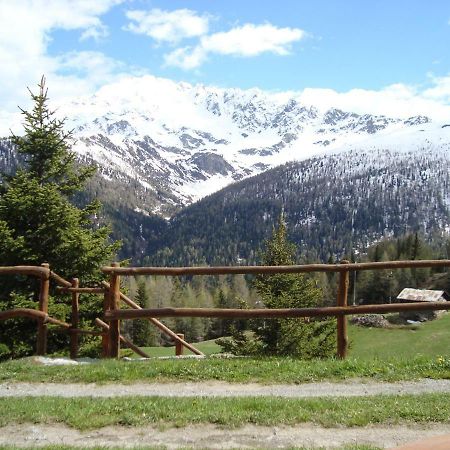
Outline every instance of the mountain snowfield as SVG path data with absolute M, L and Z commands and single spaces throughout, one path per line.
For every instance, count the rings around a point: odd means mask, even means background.
M 296 93 L 270 93 L 259 90 L 226 89 L 181 83 L 150 76 L 145 76 L 105 86 L 93 96 L 76 100 L 61 106 L 59 112 L 68 118 L 68 126 L 74 128 L 76 141 L 73 149 L 82 161 L 94 162 L 105 179 L 118 181 L 123 186 L 133 186 L 137 197 L 143 199 L 135 208 L 140 211 L 169 216 L 181 208 L 234 182 L 287 162 L 304 160 L 313 156 L 328 155 L 338 152 L 384 150 L 407 153 L 431 149 L 442 155 L 448 155 L 450 146 L 450 127 L 443 123 L 435 123 L 426 117 L 412 114 L 410 119 L 358 114 L 337 109 L 322 110 L 311 105 L 303 105 Z

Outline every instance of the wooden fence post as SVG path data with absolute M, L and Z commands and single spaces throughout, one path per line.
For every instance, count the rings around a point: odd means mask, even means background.
M 176 356 L 180 356 L 183 355 L 183 345 L 179 342 L 181 341 L 175 341 L 175 354 Z M 177 336 L 182 339 L 184 340 L 184 334 L 180 333 L 177 333 Z
M 347 318 L 344 314 L 337 317 L 337 356 L 341 359 L 345 359 L 347 355 L 348 346 L 347 325 Z M 349 281 L 349 270 L 344 271 L 340 272 L 339 286 L 337 298 L 337 306 L 342 306 L 346 308 L 347 304 Z M 350 262 L 346 260 L 342 260 L 340 264 L 347 264 Z
M 40 282 L 39 305 L 39 310 L 48 315 L 48 298 L 49 294 L 50 274 L 42 275 Z M 44 319 L 38 320 L 37 337 L 37 344 L 36 351 L 37 355 L 45 355 L 47 350 L 47 331 L 48 333 L 47 325 L 44 321 Z M 42 263 L 41 266 L 45 268 L 49 269 L 49 263 Z
M 107 333 L 102 334 L 102 357 L 106 358 L 109 357 L 110 353 L 109 346 L 109 330 L 108 328 Z M 104 314 L 103 319 L 104 319 L 105 314 L 109 309 L 110 311 L 110 291 L 108 286 L 108 288 L 104 287 L 103 311 Z
M 109 356 L 112 358 L 118 358 L 120 351 L 120 320 L 111 320 L 109 326 L 110 326 L 109 333 Z M 120 309 L 120 276 L 113 272 L 110 278 L 110 288 L 109 295 L 110 309 L 113 311 Z M 112 266 L 115 267 L 119 267 L 119 263 L 113 263 Z
M 70 359 L 76 359 L 78 355 L 79 341 L 79 335 L 77 331 L 79 327 L 79 292 L 72 292 L 71 304 L 72 308 L 72 314 L 70 336 Z M 79 279 L 74 277 L 71 281 L 73 288 L 79 288 Z

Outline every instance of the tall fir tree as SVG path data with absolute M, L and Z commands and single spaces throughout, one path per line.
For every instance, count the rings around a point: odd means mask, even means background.
M 253 332 L 252 339 L 240 330 L 234 329 L 231 340 L 221 339 L 217 341 L 227 351 L 237 354 L 253 353 L 263 355 L 285 355 L 308 359 L 329 357 L 333 355 L 335 347 L 335 321 L 327 319 L 295 319 L 268 319 L 252 321 L 250 328 Z M 270 309 L 279 308 L 301 308 L 318 306 L 324 299 L 321 290 L 317 288 L 315 280 L 308 278 L 302 274 L 272 274 L 256 276 L 254 285 L 265 307 Z M 265 242 L 265 248 L 262 254 L 262 265 L 278 266 L 295 264 L 296 246 L 287 240 L 287 229 L 283 213 L 279 217 L 278 226 L 273 228 L 272 237 Z
M 76 207 L 71 201 L 73 195 L 82 188 L 84 183 L 96 169 L 91 167 L 83 168 L 76 164 L 75 155 L 70 149 L 72 134 L 64 130 L 65 120 L 58 120 L 48 105 L 49 100 L 44 76 L 38 86 L 38 93 L 34 94 L 30 91 L 34 105 L 31 111 L 21 110 L 24 117 L 24 135 L 12 136 L 12 140 L 24 160 L 24 165 L 12 176 L 3 176 L 0 192 L 0 265 L 38 265 L 47 261 L 53 270 L 66 278 L 78 277 L 82 283 L 101 280 L 100 266 L 113 257 L 120 244 L 109 242 L 109 227 L 98 226 L 95 219 L 101 205 L 95 201 L 82 208 Z M 0 340 L 9 348 L 2 356 L 21 356 L 32 352 L 35 327 L 29 322 L 7 321 L 0 328 Z M 0 285 L 3 294 L 0 303 L 1 310 L 22 306 L 35 307 L 37 298 L 38 286 L 36 281 L 2 277 Z M 52 291 L 48 311 L 65 319 L 68 313 L 67 298 L 59 297 Z M 96 298 L 84 298 L 81 306 L 82 320 L 92 319 L 99 311 Z M 59 349 L 63 343 L 61 338 L 53 343 L 53 349 Z
M 332 355 L 335 347 L 335 321 L 305 318 L 303 319 L 270 319 L 255 322 L 254 330 L 255 336 L 261 343 L 261 350 L 264 354 L 273 355 L 288 355 L 308 359 L 318 357 L 327 357 Z M 321 291 L 317 288 L 314 280 L 301 274 L 275 274 L 258 276 L 255 281 L 255 286 L 266 308 L 302 308 L 318 306 L 323 298 Z M 286 224 L 283 212 L 279 218 L 278 225 L 273 231 L 270 239 L 266 241 L 262 259 L 264 265 L 278 266 L 295 264 L 296 246 L 288 241 Z
M 148 320 L 143 319 L 141 320 L 134 320 L 132 324 L 131 335 L 132 340 L 135 345 L 146 347 L 152 346 L 156 346 L 158 342 L 158 336 L 159 334 L 156 329 Z M 147 291 L 145 282 L 143 281 L 138 283 L 138 286 L 135 298 L 136 303 L 143 308 L 149 308 L 149 297 Z

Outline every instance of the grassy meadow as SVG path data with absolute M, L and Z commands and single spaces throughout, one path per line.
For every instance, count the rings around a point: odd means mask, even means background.
M 146 361 L 127 361 L 105 360 L 90 364 L 73 366 L 46 366 L 35 364 L 32 358 L 22 360 L 0 363 L 0 381 L 81 382 L 93 382 L 97 383 L 118 382 L 129 383 L 143 380 L 148 382 L 220 380 L 230 382 L 299 383 L 326 380 L 342 380 L 355 377 L 376 380 L 394 381 L 427 378 L 450 379 L 450 313 L 438 320 L 411 327 L 395 327 L 391 329 L 384 329 L 349 326 L 350 350 L 348 359 L 342 361 L 337 359 L 305 361 L 287 357 L 279 358 L 224 358 L 212 357 L 204 359 L 154 359 Z M 174 356 L 174 347 L 153 347 L 145 349 L 153 356 Z M 220 351 L 220 347 L 211 340 L 198 344 L 198 348 L 208 355 Z
M 442 317 L 437 320 L 426 322 L 419 325 L 414 325 L 398 327 L 393 326 L 391 329 L 371 328 L 349 325 L 348 330 L 350 342 L 349 356 L 359 360 L 369 360 L 375 358 L 383 360 L 398 358 L 429 357 L 450 356 L 450 313 L 445 313 Z
M 397 326 L 387 329 L 363 327 L 349 324 L 348 331 L 350 345 L 348 357 L 367 361 L 375 358 L 384 360 L 396 358 L 400 359 L 420 356 L 429 357 L 450 356 L 450 313 L 446 313 L 438 320 L 423 323 L 419 325 Z M 171 347 L 141 347 L 151 357 L 175 356 L 175 347 Z M 212 340 L 193 344 L 206 355 L 221 353 L 221 347 Z M 136 354 L 124 349 L 124 354 L 138 358 Z M 185 350 L 185 354 L 191 354 L 190 350 Z

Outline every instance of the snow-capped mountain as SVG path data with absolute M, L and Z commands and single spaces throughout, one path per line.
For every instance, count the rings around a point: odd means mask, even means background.
M 448 148 L 450 141 L 450 129 L 443 124 L 432 123 L 427 117 L 417 116 L 405 119 L 354 113 L 335 109 L 323 110 L 301 103 L 298 95 L 290 93 L 269 93 L 256 89 L 246 90 L 213 88 L 146 76 L 109 85 L 101 89 L 93 96 L 62 105 L 59 110 L 68 120 L 68 125 L 74 129 L 77 140 L 73 148 L 83 161 L 96 163 L 103 178 L 135 190 L 139 208 L 145 212 L 155 212 L 167 217 L 181 207 L 212 193 L 231 183 L 289 161 L 306 159 L 312 156 L 335 153 L 350 149 L 369 149 L 419 150 L 430 141 L 437 147 Z
M 157 244 L 147 249 L 148 263 L 159 265 L 190 265 L 204 263 L 212 265 L 235 264 L 254 264 L 259 262 L 258 250 L 271 234 L 283 209 L 287 224 L 289 239 L 295 243 L 304 261 L 325 261 L 366 251 L 368 247 L 386 237 L 395 238 L 415 233 L 434 243 L 442 257 L 448 257 L 444 243 L 450 234 L 450 146 L 430 142 L 419 149 L 384 149 L 380 142 L 364 150 L 360 149 L 315 157 L 299 162 L 288 163 L 231 185 L 183 209 L 173 216 Z

